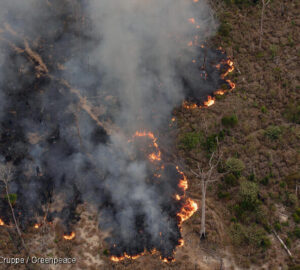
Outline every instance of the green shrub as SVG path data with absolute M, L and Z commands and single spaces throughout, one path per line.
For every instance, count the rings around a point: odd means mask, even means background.
M 269 248 L 271 245 L 270 239 L 267 236 L 265 231 L 260 227 L 256 225 L 248 227 L 243 225 L 239 223 L 232 223 L 230 227 L 231 237 L 233 241 L 234 245 L 239 246 L 249 246 L 249 245 L 253 247 L 265 249 Z
M 256 183 L 247 181 L 242 181 L 244 182 L 241 182 L 239 193 L 240 201 L 239 208 L 240 206 L 241 210 L 247 211 L 252 211 L 256 210 L 259 204 L 258 195 L 258 186 Z
M 238 184 L 238 180 L 236 176 L 234 174 L 230 173 L 230 174 L 225 175 L 224 180 L 226 184 L 226 185 L 231 186 L 237 186 Z
M 282 133 L 281 128 L 277 126 L 269 126 L 265 131 L 265 136 L 266 136 L 272 140 L 276 140 L 279 139 Z
M 282 226 L 288 227 L 289 226 L 289 222 L 287 221 L 283 222 L 282 221 Z
M 8 198 L 6 194 L 5 198 L 8 199 L 9 197 L 9 202 L 10 200 L 11 204 L 15 204 L 17 200 L 17 194 L 12 193 L 11 195 L 10 193 Z
M 260 180 L 260 183 L 266 186 L 269 184 L 269 176 L 266 176 Z
M 109 250 L 108 249 L 104 249 L 103 251 L 103 255 L 108 256 L 109 254 Z
M 286 238 L 285 243 L 288 248 L 292 247 L 291 246 L 291 242 L 290 238 Z
M 236 175 L 239 175 L 245 168 L 244 162 L 239 159 L 235 158 L 228 158 L 225 163 L 226 171 L 230 172 Z
M 294 235 L 298 238 L 300 238 L 300 227 L 296 227 L 293 232 Z
M 291 193 L 286 193 L 286 197 L 285 204 L 288 206 L 295 206 L 297 203 L 298 199 L 296 195 L 297 194 Z
M 256 177 L 254 173 L 251 173 L 248 177 L 249 181 L 251 181 L 255 182 L 256 181 Z
M 266 107 L 264 106 L 261 107 L 261 112 L 264 113 L 268 112 L 267 111 Z
M 228 127 L 233 127 L 237 125 L 238 121 L 238 119 L 236 115 L 234 114 L 230 116 L 224 116 L 221 121 L 223 126 Z
M 222 22 L 220 25 L 218 32 L 219 35 L 224 37 L 228 37 L 232 28 L 232 26 L 227 22 Z
M 226 191 L 219 190 L 217 194 L 218 198 L 221 199 L 229 198 L 230 197 L 230 193 Z
M 296 223 L 300 223 L 300 219 L 299 215 L 296 214 L 298 213 L 293 213 L 292 218 L 293 216 L 293 218 Z
M 280 182 L 280 185 L 279 183 L 280 188 L 285 188 L 286 187 L 286 183 L 284 182 Z
M 191 150 L 193 149 L 199 144 L 203 137 L 202 133 L 193 132 L 189 132 L 189 133 L 184 134 L 180 141 L 180 147 L 187 150 Z
M 215 134 L 208 136 L 204 142 L 202 143 L 202 147 L 209 153 L 211 153 L 215 151 L 217 147 L 217 140 L 218 136 Z
M 217 142 L 222 140 L 226 137 L 224 136 L 229 134 L 229 132 L 225 130 L 221 130 L 218 134 L 213 134 L 207 137 L 206 138 L 202 143 L 202 147 L 209 153 L 211 153 L 215 151 L 217 147 Z
M 284 113 L 284 117 L 289 121 L 295 123 L 300 124 L 300 102 L 296 103 L 291 103 L 287 106 L 285 111 Z
M 280 223 L 278 222 L 277 221 L 274 225 L 274 229 L 279 232 L 280 232 L 282 228 Z

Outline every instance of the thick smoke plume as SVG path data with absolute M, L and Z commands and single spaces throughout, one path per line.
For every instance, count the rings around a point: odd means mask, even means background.
M 207 80 L 199 79 L 199 69 L 205 65 L 212 67 L 222 56 L 197 47 L 214 32 L 214 25 L 209 7 L 204 0 L 196 2 L 183 0 L 46 0 L 2 0 L 0 4 L 0 99 L 1 134 L 0 149 L 2 164 L 13 164 L 15 170 L 14 179 L 10 184 L 10 193 L 17 193 L 17 199 L 14 208 L 23 228 L 30 226 L 44 216 L 49 220 L 59 218 L 66 227 L 66 231 L 70 231 L 78 218 L 76 214 L 76 206 L 83 202 L 92 203 L 99 211 L 99 227 L 111 234 L 106 240 L 113 256 L 134 255 L 144 251 L 156 249 L 161 252 L 163 258 L 171 258 L 180 238 L 180 221 L 177 215 L 185 202 L 174 198 L 175 194 L 184 195 L 178 186 L 182 176 L 174 165 L 166 163 L 163 156 L 157 156 L 159 151 L 151 135 L 134 136 L 138 130 L 157 134 L 169 119 L 173 108 L 180 105 L 184 99 L 191 97 L 197 101 L 217 88 L 219 72 L 212 68 Z M 11 219 L 6 198 L 2 197 L 0 204 L 0 217 L 8 224 Z M 191 64 L 193 59 L 203 59 L 204 54 L 209 60 L 195 65 Z M 153 151 L 157 160 L 148 160 Z M 195 46 L 187 46 L 191 40 Z M 0 187 L 3 195 L 5 187 Z

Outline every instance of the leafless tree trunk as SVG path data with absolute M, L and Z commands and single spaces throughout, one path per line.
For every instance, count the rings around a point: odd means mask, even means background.
M 284 242 L 277 233 L 273 230 L 272 231 L 283 247 L 288 254 L 291 259 L 293 259 L 292 253 L 291 252 L 285 244 Z
M 207 182 L 203 179 L 201 179 L 202 191 L 202 197 L 201 214 L 201 225 L 200 234 L 200 238 L 203 239 L 205 238 L 205 221 L 206 213 L 205 208 L 206 210 L 206 198 Z
M 205 239 L 206 237 L 206 231 L 205 227 L 206 221 L 206 197 L 207 187 L 209 183 L 215 182 L 219 180 L 219 178 L 213 177 L 213 175 L 215 171 L 214 169 L 216 168 L 220 161 L 222 155 L 220 153 L 218 149 L 218 156 L 219 157 L 215 158 L 216 152 L 213 152 L 210 158 L 209 163 L 209 168 L 205 172 L 202 168 L 201 170 L 199 163 L 197 164 L 198 168 L 198 172 L 193 172 L 195 171 L 191 170 L 193 174 L 197 176 L 200 180 L 201 181 L 202 197 L 201 202 L 202 200 L 201 211 L 201 222 L 200 235 L 200 239 Z
M 1 164 L 0 167 L 0 182 L 1 180 L 4 184 L 4 186 L 7 198 L 11 211 L 12 215 L 15 225 L 17 232 L 21 240 L 23 246 L 27 253 L 27 251 L 28 251 L 23 238 L 22 235 L 22 233 L 20 229 L 16 218 L 15 215 L 12 203 L 10 199 L 9 187 L 9 183 L 12 179 L 13 175 L 13 170 L 11 166 L 9 165 L 4 166 L 6 165 Z
M 262 4 L 261 16 L 260 23 L 260 33 L 259 46 L 259 50 L 261 50 L 262 43 L 263 33 L 263 26 L 264 20 L 265 10 L 267 6 L 270 2 L 270 0 L 261 0 Z

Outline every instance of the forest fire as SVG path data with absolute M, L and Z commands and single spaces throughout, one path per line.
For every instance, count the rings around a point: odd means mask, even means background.
M 157 139 L 152 132 L 139 132 L 137 131 L 133 136 L 133 138 L 138 137 L 147 137 L 151 139 L 154 147 L 156 149 L 156 153 L 150 153 L 148 157 L 150 161 L 161 161 L 161 153 L 158 146 L 157 141 Z
M 227 92 L 232 90 L 235 89 L 235 85 L 231 80 L 227 79 L 226 80 L 226 76 L 233 71 L 234 71 L 234 64 L 232 60 L 230 59 L 225 59 L 227 60 L 223 60 L 218 64 L 214 67 L 218 70 L 222 69 L 221 68 L 221 64 L 228 67 L 226 71 L 222 74 L 221 74 L 220 78 L 226 82 L 230 88 L 229 90 L 221 89 L 217 90 L 213 92 L 213 95 L 208 95 L 206 100 L 204 102 L 203 100 L 203 105 L 197 105 L 196 103 L 192 103 L 185 101 L 183 103 L 183 108 L 188 109 L 193 109 L 213 106 L 215 102 L 215 96 L 218 95 L 223 95 Z M 202 73 L 200 75 L 202 78 Z
M 144 253 L 136 255 L 127 255 L 125 252 L 124 256 L 120 257 L 112 256 L 110 257 L 111 261 L 115 262 L 119 262 L 125 259 L 129 259 L 134 260 L 144 255 Z
M 180 218 L 181 223 L 187 220 L 198 210 L 198 204 L 191 199 L 189 197 L 186 201 L 185 205 L 182 208 L 180 213 L 178 213 L 178 215 Z
M 76 235 L 75 232 L 71 232 L 71 234 L 67 235 L 69 234 L 66 234 L 62 237 L 66 240 L 73 240 L 74 239 Z
M 213 105 L 215 103 L 215 99 L 213 97 L 209 96 L 208 97 L 207 101 L 204 101 L 204 106 L 208 107 Z
M 162 155 L 157 142 L 157 139 L 153 133 L 145 131 L 139 132 L 138 131 L 132 136 L 134 137 L 127 142 L 133 143 L 138 146 L 142 145 L 142 152 L 147 158 L 151 165 L 154 160 L 158 161 L 156 162 L 153 170 L 153 165 L 148 169 L 152 168 L 154 178 L 150 181 L 155 181 L 152 183 L 159 186 L 165 181 L 169 181 L 166 178 L 168 172 L 171 168 L 174 169 L 175 176 L 174 182 L 178 181 L 177 182 L 177 186 L 174 186 L 174 193 L 172 197 L 173 202 L 179 206 L 174 214 L 173 218 L 176 223 L 178 227 L 179 231 L 181 231 L 181 223 L 188 219 L 197 211 L 198 207 L 196 203 L 189 198 L 185 198 L 185 192 L 188 187 L 188 181 L 186 177 L 182 171 L 180 171 L 178 166 L 174 167 L 167 166 L 161 162 L 163 162 Z M 119 256 L 112 254 L 109 259 L 114 262 L 119 262 L 125 259 L 136 259 L 142 256 L 146 253 L 153 254 L 160 250 L 154 247 L 150 249 L 144 246 L 143 251 L 131 254 L 125 251 Z M 162 255 L 161 257 L 162 261 L 166 262 L 170 262 L 174 261 L 173 251 L 167 255 Z M 180 236 L 178 239 L 174 239 L 176 247 L 180 247 L 184 245 L 184 240 Z M 160 239 L 164 239 L 164 237 L 167 237 L 161 230 L 158 234 Z M 156 153 L 153 153 L 149 155 L 146 152 L 151 151 L 154 147 Z M 119 248 L 114 244 L 112 250 Z M 143 148 L 147 145 L 149 150 Z M 150 145 L 147 141 L 151 141 Z M 136 141 L 137 137 L 140 139 Z M 162 182 L 160 185 L 160 180 Z
M 19 15 L 19 10 L 7 5 L 8 12 L 3 12 L 7 25 L 0 34 L 4 52 L 0 59 L 5 68 L 0 78 L 10 78 L 2 83 L 0 96 L 5 100 L 5 109 L 1 115 L 1 161 L 14 163 L 13 189 L 16 193 L 13 209 L 17 215 L 17 221 L 25 228 L 29 227 L 37 230 L 54 219 L 63 224 L 67 233 L 60 236 L 66 240 L 73 240 L 76 236 L 72 229 L 80 219 L 75 209 L 82 204 L 92 204 L 98 211 L 98 227 L 108 234 L 105 240 L 111 260 L 116 262 L 126 259 L 135 259 L 146 253 L 159 253 L 164 262 L 173 262 L 176 248 L 185 245 L 182 236 L 182 223 L 191 217 L 198 209 L 196 202 L 186 196 L 188 180 L 175 164 L 169 138 L 156 135 L 163 132 L 174 108 L 183 102 L 188 109 L 212 106 L 215 102 L 213 90 L 220 88 L 220 73 L 223 67 L 229 67 L 223 78 L 234 69 L 232 61 L 220 63 L 225 56 L 219 51 L 211 49 L 205 42 L 210 26 L 207 18 L 195 10 L 209 10 L 205 3 L 197 0 L 180 3 L 176 1 L 170 5 L 165 1 L 156 0 L 145 8 L 134 1 L 109 1 L 108 6 L 99 1 L 91 1 L 91 6 L 80 0 L 76 20 L 68 19 L 75 15 L 68 5 L 57 9 L 58 1 L 50 5 L 43 1 L 37 9 L 30 7 L 25 9 L 31 12 Z M 1 215 L 7 224 L 13 224 L 6 200 L 0 201 Z M 39 29 L 28 29 L 22 25 L 42 25 Z M 121 61 L 111 61 L 111 56 L 119 54 Z M 142 19 L 136 28 L 136 10 Z M 112 15 L 107 16 L 116 6 L 122 7 Z M 36 223 L 44 213 L 46 222 Z M 166 14 L 159 13 L 167 8 L 172 10 Z M 62 205 L 58 208 L 50 207 L 57 202 Z M 128 136 L 128 130 L 137 132 Z M 29 201 L 29 192 L 35 192 Z M 5 226 L 4 221 L 0 219 L 0 226 Z M 14 19 L 18 13 L 18 23 Z M 122 43 L 122 51 L 117 45 Z M 48 14 L 40 17 L 35 14 Z M 233 87 L 232 83 L 227 79 L 228 84 Z

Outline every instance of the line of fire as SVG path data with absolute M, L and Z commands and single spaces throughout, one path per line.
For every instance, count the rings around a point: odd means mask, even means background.
M 106 74 L 99 74 L 85 53 L 84 42 L 91 47 L 102 40 L 93 40 L 88 32 L 91 22 L 85 13 L 73 15 L 73 9 L 61 12 L 56 10 L 54 1 L 45 1 L 47 10 L 54 16 L 62 15 L 63 24 L 56 29 L 44 27 L 42 32 L 32 34 L 20 24 L 13 24 L 11 20 L 4 21 L 0 28 L 0 37 L 1 47 L 5 54 L 3 58 L 4 74 L 1 84 L 3 91 L 4 109 L 1 113 L 1 142 L 0 153 L 1 163 L 0 226 L 10 228 L 17 226 L 19 231 L 25 231 L 31 228 L 38 231 L 47 226 L 54 228 L 56 223 L 61 223 L 65 231 L 60 237 L 65 241 L 73 241 L 76 237 L 76 226 L 80 218 L 76 212 L 77 207 L 85 203 L 94 205 L 99 214 L 99 229 L 109 231 L 105 241 L 111 261 L 119 262 L 125 259 L 136 259 L 145 254 L 159 253 L 162 262 L 173 262 L 176 249 L 184 245 L 182 234 L 182 226 L 198 209 L 197 203 L 186 195 L 189 185 L 183 169 L 171 155 L 172 147 L 165 146 L 163 136 L 164 128 L 177 119 L 170 114 L 167 120 L 152 130 L 146 119 L 137 119 L 139 129 L 132 130 L 130 124 L 127 131 L 122 125 L 122 121 L 115 120 L 120 108 L 119 96 L 107 91 L 95 91 L 97 80 Z M 187 50 L 197 50 L 197 58 L 190 58 L 188 66 L 179 64 L 174 68 L 184 91 L 182 100 L 177 106 L 184 110 L 205 110 L 216 103 L 216 95 L 223 95 L 235 89 L 235 84 L 226 77 L 234 70 L 234 62 L 221 48 L 213 49 L 205 42 L 199 43 L 199 35 L 202 25 L 197 23 L 197 18 L 186 18 L 186 22 L 195 34 L 191 40 L 182 40 Z M 63 76 L 70 69 L 77 69 L 81 72 L 86 72 L 95 83 L 89 84 L 71 76 Z M 126 222 L 130 222 L 128 235 L 124 236 L 122 229 Z M 78 55 L 78 59 L 72 64 L 66 64 L 73 55 Z M 165 83 L 157 81 L 155 87 L 162 89 L 166 87 Z M 149 112 L 154 122 L 161 115 Z M 193 0 L 193 5 L 199 4 L 199 0 Z M 111 88 L 115 87 L 113 82 L 108 82 Z M 118 201 L 115 196 L 125 197 Z M 153 211 L 153 215 L 148 215 L 148 211 Z M 154 216 L 161 220 L 151 220 Z M 149 224 L 153 224 L 153 228 L 149 229 Z M 78 1 L 82 6 L 84 1 Z

